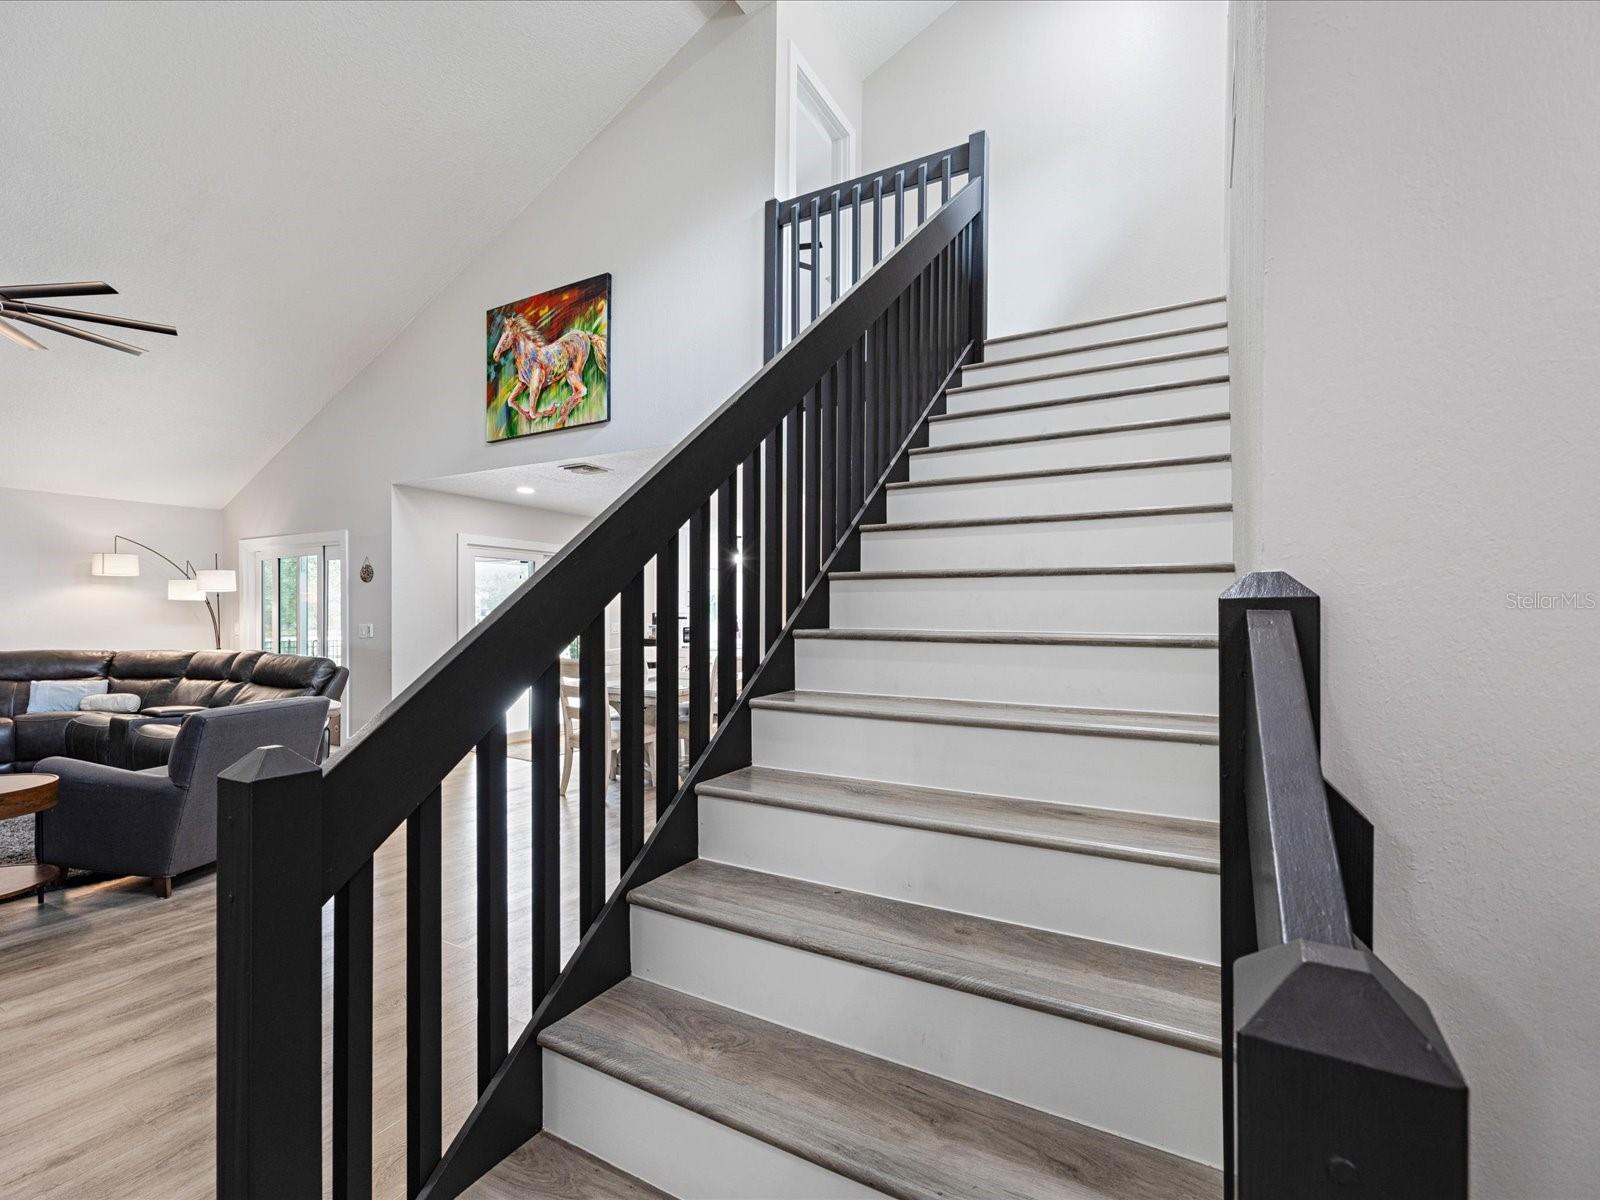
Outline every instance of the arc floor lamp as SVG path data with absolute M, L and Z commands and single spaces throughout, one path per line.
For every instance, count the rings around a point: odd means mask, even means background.
M 93 554 L 91 561 L 91 574 L 100 577 L 138 577 L 141 573 L 139 554 L 119 552 L 119 545 L 124 542 L 154 554 L 178 572 L 180 577 L 167 582 L 168 600 L 205 603 L 213 628 L 215 649 L 221 649 L 220 623 L 217 611 L 210 598 L 214 594 L 237 592 L 237 576 L 235 570 L 219 568 L 214 555 L 214 568 L 196 568 L 188 559 L 181 565 L 155 548 L 124 535 L 113 535 L 113 552 Z

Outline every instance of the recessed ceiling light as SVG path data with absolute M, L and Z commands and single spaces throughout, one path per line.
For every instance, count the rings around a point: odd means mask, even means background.
M 535 494 L 535 487 L 523 485 L 521 486 L 517 486 L 515 490 L 518 494 L 525 495 L 530 495 Z

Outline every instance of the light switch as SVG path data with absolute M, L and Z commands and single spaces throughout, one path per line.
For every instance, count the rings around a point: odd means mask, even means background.
M 373 623 L 358 623 L 358 638 L 365 639 L 370 639 L 375 637 L 375 627 Z

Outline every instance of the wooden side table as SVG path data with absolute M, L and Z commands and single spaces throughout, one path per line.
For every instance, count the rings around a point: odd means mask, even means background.
M 0 820 L 49 810 L 57 804 L 58 777 L 47 774 L 0 774 Z M 33 892 L 42 904 L 44 890 L 64 875 L 62 869 L 54 865 L 29 864 L 0 867 L 0 902 Z

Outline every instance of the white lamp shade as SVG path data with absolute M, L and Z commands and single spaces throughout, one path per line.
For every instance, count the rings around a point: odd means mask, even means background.
M 196 572 L 196 580 L 202 593 L 231 593 L 237 591 L 236 572 L 230 569 L 201 569 Z
M 140 566 L 137 554 L 108 553 L 96 553 L 92 555 L 91 566 L 91 575 L 106 577 L 137 577 L 140 573 Z
M 206 599 L 205 594 L 200 587 L 198 581 L 188 578 L 169 580 L 167 584 L 167 596 L 169 600 L 202 602 Z

